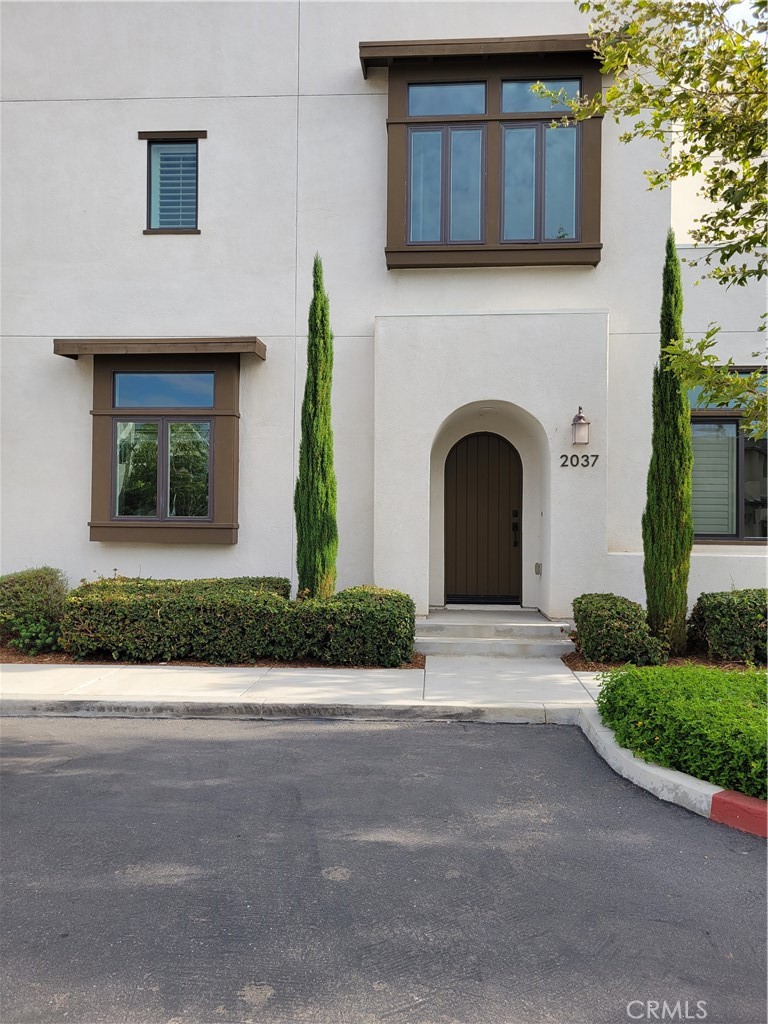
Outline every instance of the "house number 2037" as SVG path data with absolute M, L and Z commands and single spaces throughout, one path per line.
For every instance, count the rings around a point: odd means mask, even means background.
M 573 454 L 571 455 L 563 454 L 560 456 L 561 462 L 561 468 L 570 467 L 594 467 L 599 457 L 597 454 L 585 454 L 581 455 Z

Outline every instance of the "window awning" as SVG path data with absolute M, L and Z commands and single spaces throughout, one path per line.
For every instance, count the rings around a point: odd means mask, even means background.
M 266 358 L 266 346 L 257 336 L 243 337 L 191 338 L 173 338 L 151 339 L 145 338 L 123 339 L 97 339 L 93 338 L 79 339 L 53 339 L 54 354 L 76 359 L 81 355 L 175 355 L 180 354 L 207 355 L 229 353 L 253 353 L 263 360 Z
M 572 34 L 568 35 L 458 39 L 450 40 L 415 40 L 360 42 L 359 50 L 364 79 L 368 77 L 368 70 L 372 67 L 389 67 L 397 60 L 432 60 L 440 58 L 477 58 L 524 54 L 567 53 L 591 52 L 591 37 L 586 34 Z

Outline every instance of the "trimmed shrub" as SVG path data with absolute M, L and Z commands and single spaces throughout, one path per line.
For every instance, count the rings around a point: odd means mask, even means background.
M 289 602 L 286 597 L 261 586 L 261 579 L 171 581 L 117 579 L 85 584 L 69 594 L 62 632 L 62 647 L 77 657 L 98 655 L 134 661 L 200 660 L 222 665 L 263 659 L 284 661 L 314 659 L 327 663 L 396 666 L 412 657 L 414 633 L 414 605 L 407 595 L 370 588 L 354 588 L 326 601 Z M 267 581 L 268 586 L 281 585 L 287 581 Z
M 66 578 L 61 570 L 48 566 L 29 569 L 0 577 L 0 642 L 9 644 L 22 651 L 33 654 L 58 648 L 60 629 L 68 587 Z
M 640 605 L 625 598 L 612 594 L 585 594 L 574 599 L 573 604 L 578 648 L 586 659 L 597 662 L 629 662 L 640 665 L 655 665 L 664 663 L 668 657 L 668 649 L 662 640 L 651 636 L 644 611 Z
M 754 797 L 766 798 L 766 695 L 764 675 L 759 670 L 731 671 L 688 665 L 677 667 L 623 667 L 607 672 L 596 703 L 604 723 L 614 730 L 617 742 L 645 760 Z
M 702 593 L 694 606 L 688 626 L 688 639 L 690 648 L 704 653 L 714 660 L 738 661 L 759 664 L 766 664 L 766 606 L 768 599 L 768 590 L 756 588 L 715 593 Z
M 66 603 L 61 642 L 64 649 L 77 657 L 104 655 L 136 661 L 196 659 L 222 663 L 251 660 L 262 656 L 258 643 L 249 645 L 251 630 L 261 624 L 261 633 L 269 637 L 268 619 L 288 601 L 272 590 L 288 591 L 289 581 L 279 578 L 248 578 L 185 580 L 159 580 L 116 577 L 85 584 L 70 593 Z
M 415 632 L 415 607 L 411 597 L 401 592 L 359 585 L 340 592 L 324 605 L 330 612 L 328 644 L 321 656 L 322 660 L 337 664 L 381 665 L 387 667 L 394 667 L 412 658 Z

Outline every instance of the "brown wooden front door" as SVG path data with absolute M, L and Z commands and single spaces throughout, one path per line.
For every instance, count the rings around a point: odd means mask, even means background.
M 505 439 L 495 434 L 483 432 L 465 436 L 449 451 L 445 467 L 445 588 L 446 603 L 519 603 L 521 595 L 522 509 L 522 464 L 516 449 Z

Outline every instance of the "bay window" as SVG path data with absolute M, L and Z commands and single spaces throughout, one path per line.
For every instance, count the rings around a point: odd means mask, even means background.
M 389 68 L 387 266 L 391 269 L 414 267 L 536 265 L 596 265 L 600 259 L 600 118 L 568 124 L 560 123 L 568 111 L 564 100 L 600 91 L 601 76 L 585 35 L 510 39 L 360 43 L 364 75 L 370 67 L 385 66 Z M 560 98 L 552 99 L 538 95 L 537 82 Z

